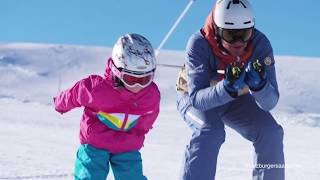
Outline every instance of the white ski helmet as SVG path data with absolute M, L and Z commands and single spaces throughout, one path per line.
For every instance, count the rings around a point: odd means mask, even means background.
M 242 29 L 254 27 L 255 23 L 254 20 L 253 11 L 250 4 L 248 0 L 218 0 L 216 3 L 214 13 L 214 21 L 216 25 L 220 28 L 229 29 Z
M 127 34 L 120 37 L 115 44 L 112 51 L 112 59 L 115 66 L 119 69 L 123 69 L 130 72 L 142 73 L 151 71 L 155 70 L 156 66 L 156 60 L 154 50 L 150 42 L 146 38 L 141 35 L 137 34 Z

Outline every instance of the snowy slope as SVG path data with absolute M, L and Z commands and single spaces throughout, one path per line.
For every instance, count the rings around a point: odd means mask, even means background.
M 70 87 L 78 80 L 90 74 L 99 74 L 103 76 L 106 58 L 110 55 L 111 49 L 102 47 L 88 47 L 38 44 L 0 44 L 0 140 L 2 144 L 0 148 L 0 179 L 72 179 L 73 161 L 78 145 L 79 120 L 81 116 L 81 109 L 74 110 L 62 116 L 54 111 L 51 98 L 61 90 Z M 318 180 L 320 176 L 320 144 L 318 138 L 320 134 L 320 105 L 318 107 L 320 87 L 317 83 L 317 70 L 320 64 L 320 58 L 288 57 L 276 57 L 277 63 L 277 73 L 281 96 L 278 106 L 273 110 L 273 114 L 284 127 L 285 131 L 285 147 L 287 167 L 287 179 L 294 180 L 306 179 L 311 180 Z M 160 87 L 162 95 L 161 112 L 153 130 L 148 135 L 145 145 L 142 150 L 145 174 L 152 180 L 160 180 L 164 179 L 173 180 L 178 179 L 182 161 L 184 148 L 191 135 L 191 130 L 183 123 L 176 110 L 175 103 L 175 82 L 178 70 L 173 68 L 158 67 L 156 80 Z M 228 128 L 225 144 L 222 146 L 218 164 L 217 179 L 230 180 L 243 180 L 250 179 L 253 157 L 253 151 L 251 143 L 243 139 L 235 132 Z M 183 52 L 171 51 L 163 51 L 159 57 L 159 63 L 182 65 L 184 56 Z M 110 175 L 108 179 L 113 179 Z

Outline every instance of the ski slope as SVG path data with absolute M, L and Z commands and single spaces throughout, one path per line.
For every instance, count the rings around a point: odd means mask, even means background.
M 52 103 L 52 97 L 62 90 L 71 86 L 77 81 L 91 74 L 98 74 L 103 75 L 106 61 L 111 52 L 111 48 L 99 47 L 71 46 L 43 44 L 17 44 L 0 44 L 0 179 L 72 179 L 73 163 L 78 146 L 79 121 L 81 117 L 81 109 L 77 109 L 63 115 L 55 112 Z M 320 106 L 318 105 L 320 88 L 317 75 L 320 64 L 320 58 L 288 57 L 276 57 L 277 76 L 281 95 L 278 105 L 272 112 L 285 131 L 286 178 L 290 180 L 299 180 L 303 179 L 314 180 L 320 180 Z M 184 150 L 192 132 L 183 122 L 176 110 L 175 101 L 175 81 L 179 70 L 174 68 L 158 67 L 156 79 L 162 94 L 160 115 L 153 128 L 147 136 L 142 152 L 143 162 L 145 175 L 151 180 L 174 180 L 179 179 Z M 251 179 L 251 170 L 253 166 L 253 148 L 251 144 L 231 129 L 227 128 L 226 141 L 221 148 L 218 163 L 217 175 L 216 180 L 244 180 Z M 164 51 L 159 54 L 159 63 L 181 65 L 184 60 L 184 53 L 176 51 Z M 110 173 L 108 180 L 113 179 Z

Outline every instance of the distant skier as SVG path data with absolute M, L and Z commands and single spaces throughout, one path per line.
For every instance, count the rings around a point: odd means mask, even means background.
M 253 180 L 284 180 L 283 128 L 277 123 L 269 111 L 276 106 L 279 96 L 275 70 L 275 64 L 272 47 L 266 36 L 254 27 L 255 23 L 251 6 L 247 0 L 218 0 L 208 18 L 203 28 L 190 37 L 186 51 L 186 68 L 181 71 L 177 84 L 178 97 L 177 107 L 183 118 L 194 131 L 189 144 L 186 148 L 184 170 L 182 174 L 182 180 L 211 180 L 215 179 L 217 159 L 220 147 L 225 139 L 224 125 L 231 127 L 252 143 L 255 149 L 255 166 L 253 173 Z
M 156 61 L 153 48 L 148 40 L 142 36 L 137 34 L 126 34 L 118 39 L 113 48 L 112 57 L 108 59 L 104 78 L 97 75 L 92 75 L 79 81 L 71 88 L 63 92 L 58 96 L 54 98 L 55 110 L 63 114 L 76 107 L 84 107 L 82 119 L 80 125 L 80 140 L 81 144 L 78 150 L 75 163 L 74 176 L 75 179 L 84 179 L 99 180 L 106 179 L 109 171 L 109 162 L 111 166 L 116 180 L 146 180 L 147 178 L 143 175 L 141 155 L 139 151 L 143 145 L 145 135 L 151 128 L 159 113 L 160 93 L 157 86 L 153 81 L 156 67 Z

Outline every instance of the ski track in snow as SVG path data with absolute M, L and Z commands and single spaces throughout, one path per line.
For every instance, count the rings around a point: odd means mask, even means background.
M 69 87 L 82 78 L 92 73 L 102 75 L 104 71 L 105 60 L 110 54 L 110 49 L 99 47 L 87 47 L 29 44 L 2 44 L 0 48 L 0 138 L 2 144 L 0 148 L 0 179 L 72 179 L 73 163 L 78 145 L 79 121 L 81 117 L 81 108 L 62 115 L 54 111 L 51 98 L 59 91 L 59 77 L 63 77 L 60 86 L 61 90 Z M 320 179 L 320 144 L 318 140 L 320 123 L 320 108 L 317 104 L 320 99 L 316 92 L 320 91 L 315 77 L 320 60 L 313 58 L 291 57 L 277 57 L 277 66 L 278 80 L 281 96 L 278 106 L 272 112 L 285 131 L 286 180 L 299 180 L 303 179 L 314 180 Z M 147 136 L 142 152 L 144 171 L 150 180 L 175 180 L 179 178 L 185 147 L 192 133 L 182 120 L 176 110 L 175 101 L 175 81 L 179 70 L 170 68 L 158 67 L 156 81 L 159 85 L 162 95 L 161 110 L 158 119 L 153 128 Z M 253 159 L 253 149 L 251 143 L 243 139 L 233 130 L 227 127 L 226 141 L 220 151 L 216 179 L 231 180 L 245 180 L 250 179 Z M 159 61 L 164 64 L 172 64 L 181 65 L 184 57 L 183 52 L 165 51 L 160 54 Z M 294 61 L 294 65 L 290 66 L 291 71 L 286 71 L 287 64 Z M 113 179 L 111 171 L 108 180 Z

